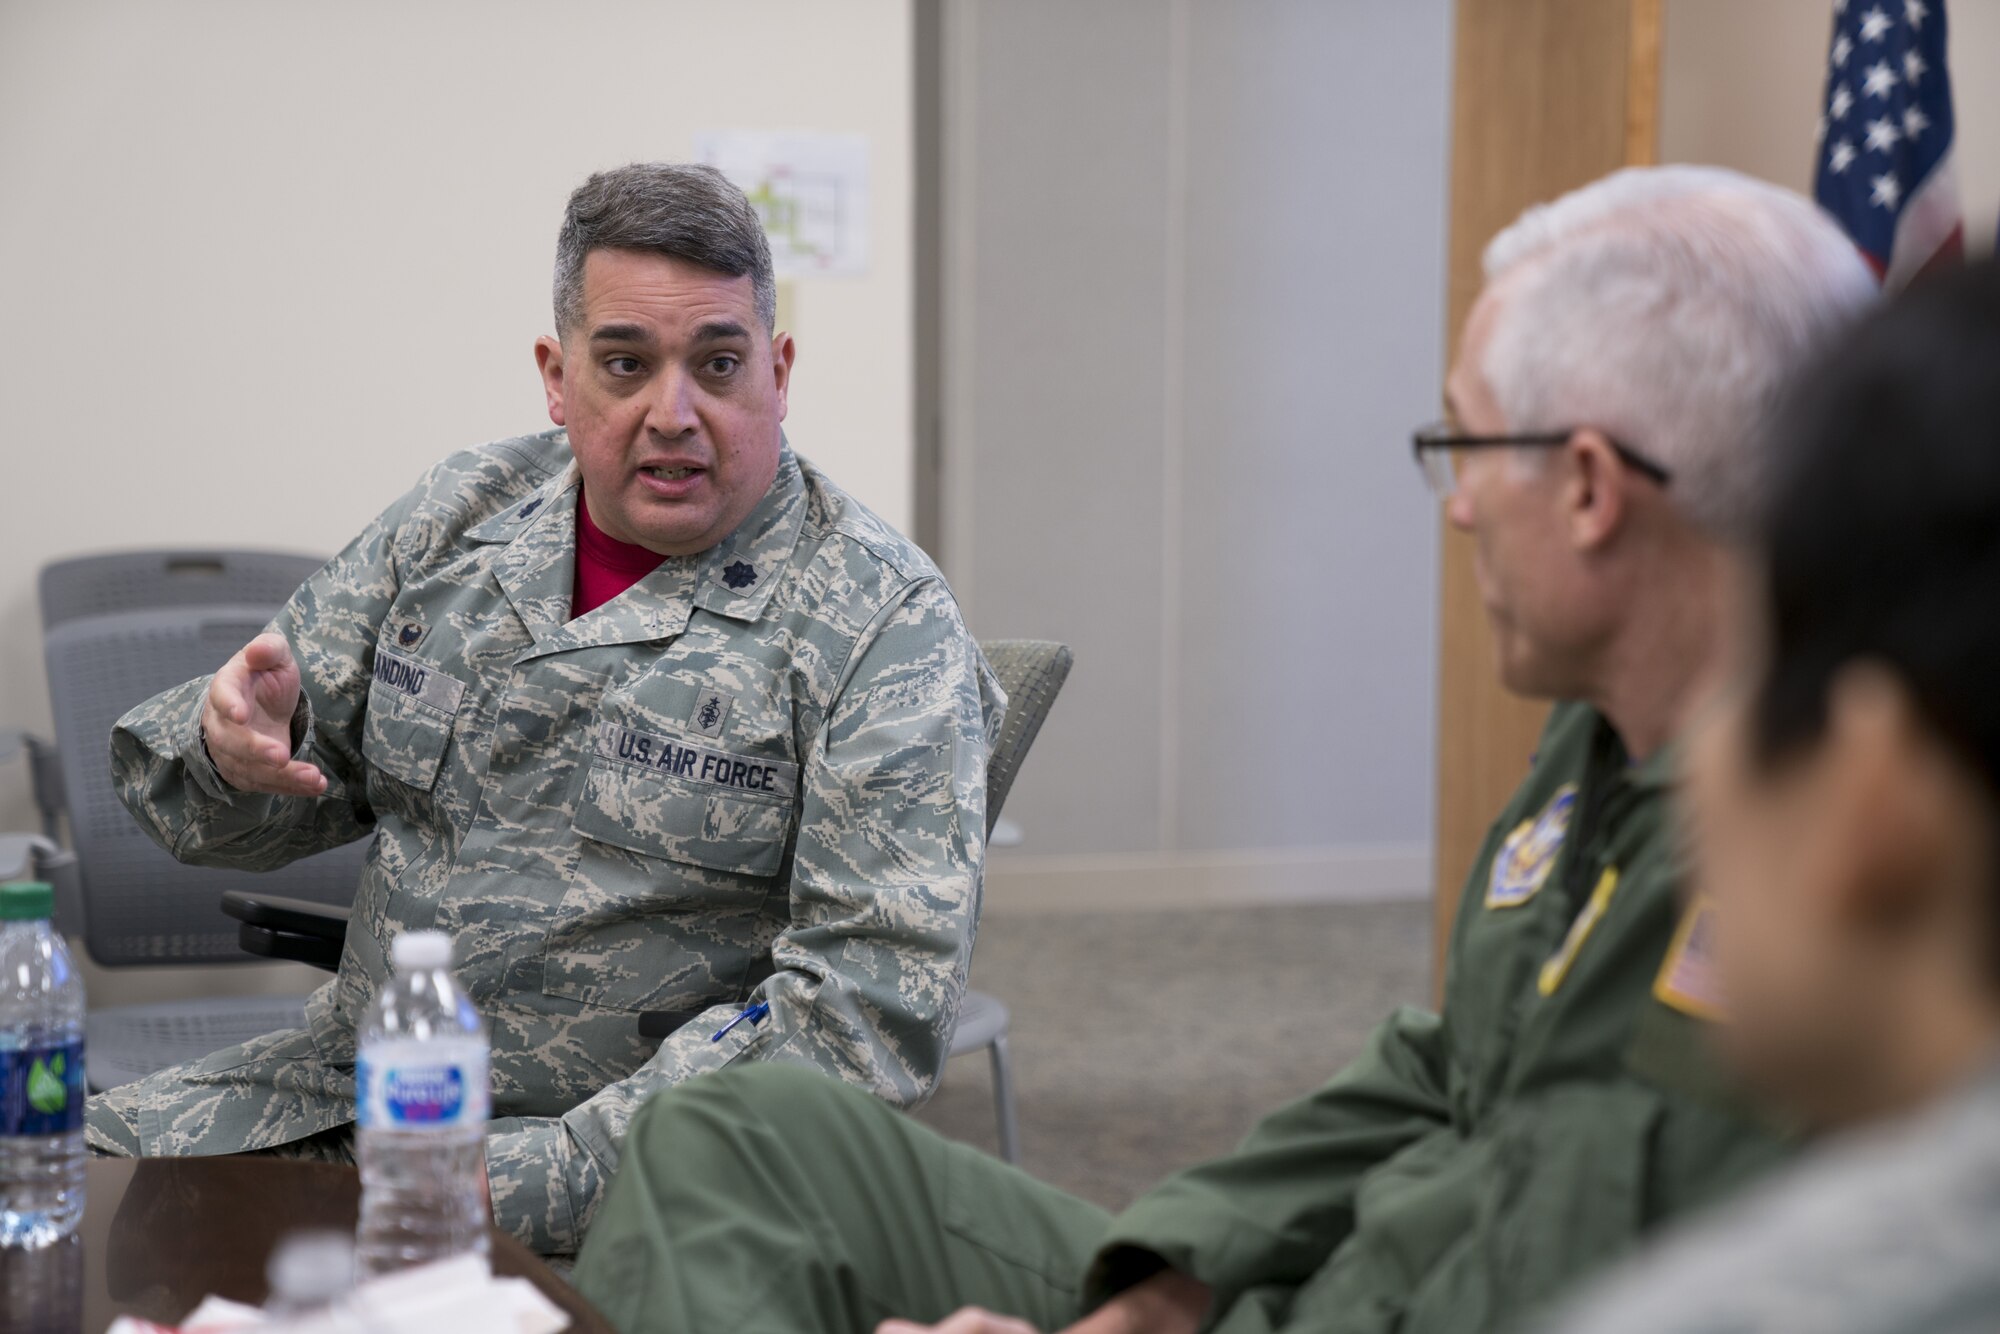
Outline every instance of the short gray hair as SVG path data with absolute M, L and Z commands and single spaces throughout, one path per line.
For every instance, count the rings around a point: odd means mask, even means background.
M 1854 245 L 1818 206 L 1790 191 L 1717 167 L 1627 168 L 1526 213 L 1490 243 L 1483 257 L 1488 284 L 1506 282 L 1482 369 L 1511 432 L 1594 427 L 1663 465 L 1673 476 L 1669 493 L 1689 519 L 1714 534 L 1740 538 L 1763 505 L 1772 454 L 1765 438 L 1778 399 L 1801 364 L 1876 297 L 1878 285 Z
M 558 239 L 554 283 L 554 310 L 558 334 L 565 336 L 583 320 L 583 275 L 586 258 L 592 251 L 610 249 L 656 254 L 681 259 L 732 277 L 751 276 L 755 310 L 768 332 L 775 332 L 776 284 L 769 246 L 759 218 L 743 191 L 713 167 L 698 164 L 638 163 L 594 174 L 570 195 Z

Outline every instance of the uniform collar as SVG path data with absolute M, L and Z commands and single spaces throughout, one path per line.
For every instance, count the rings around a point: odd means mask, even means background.
M 1593 755 L 1604 770 L 1614 773 L 1624 785 L 1643 791 L 1664 790 L 1672 785 L 1678 769 L 1678 743 L 1672 740 L 1663 744 L 1643 761 L 1633 762 L 1618 735 L 1604 715 L 1593 710 L 1597 718 L 1596 732 L 1593 741 Z
M 756 508 L 731 536 L 706 552 L 687 557 L 671 557 L 620 596 L 577 621 L 568 620 L 576 572 L 576 511 L 581 479 L 575 462 L 524 498 L 467 530 L 469 541 L 507 546 L 493 562 L 494 575 L 536 642 L 536 653 L 669 638 L 684 630 L 694 607 L 737 620 L 754 621 L 762 614 L 797 541 L 805 517 L 805 486 L 800 466 L 788 443 L 782 443 L 777 476 Z
M 806 513 L 806 491 L 801 468 L 787 441 L 782 445 L 776 477 L 759 505 L 727 539 L 699 556 L 694 603 L 708 612 L 748 622 L 757 620 L 762 614 L 797 543 Z

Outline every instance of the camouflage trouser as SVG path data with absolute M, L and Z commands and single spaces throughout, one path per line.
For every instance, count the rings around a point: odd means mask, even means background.
M 325 1063 L 305 1030 L 274 1032 L 88 1098 L 85 1113 L 86 1144 L 96 1153 L 123 1157 L 171 1157 L 270 1152 L 286 1156 L 351 1162 L 352 1071 Z

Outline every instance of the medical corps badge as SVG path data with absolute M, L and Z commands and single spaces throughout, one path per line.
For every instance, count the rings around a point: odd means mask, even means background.
M 1563 785 L 1536 819 L 1522 822 L 1506 839 L 1493 859 L 1486 902 L 1488 908 L 1514 908 L 1526 903 L 1540 890 L 1549 877 L 1566 835 L 1578 792 L 1574 785 Z

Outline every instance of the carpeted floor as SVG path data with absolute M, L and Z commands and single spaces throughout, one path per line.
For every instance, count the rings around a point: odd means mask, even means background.
M 1398 1004 L 1429 1004 L 1430 910 L 1427 904 L 1280 906 L 1228 911 L 992 916 L 981 926 L 971 984 L 1000 998 L 1012 1010 L 1012 1047 L 1024 1167 L 1035 1175 L 1109 1208 L 1119 1208 L 1167 1171 L 1228 1151 L 1261 1114 L 1316 1086 L 1359 1050 L 1371 1028 Z M 983 1052 L 953 1061 L 937 1096 L 916 1115 L 936 1130 L 993 1151 L 997 1144 L 989 1071 Z

